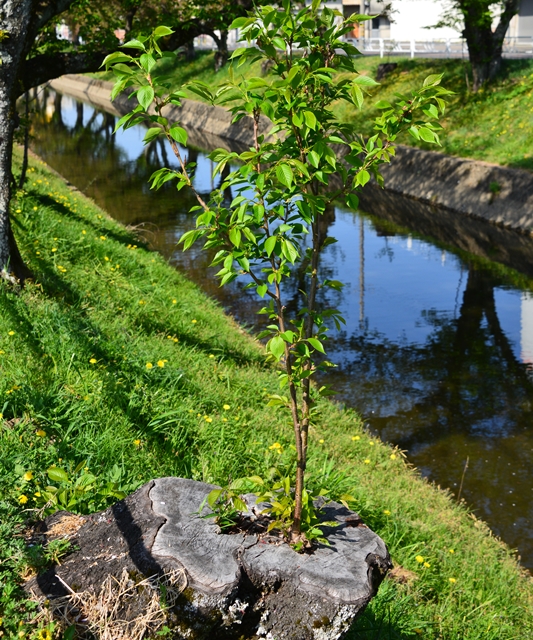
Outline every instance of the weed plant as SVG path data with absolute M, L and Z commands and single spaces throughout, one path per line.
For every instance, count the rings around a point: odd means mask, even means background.
M 76 468 L 95 477 L 92 498 L 71 506 L 74 512 L 101 509 L 115 499 L 104 491 L 110 483 L 126 493 L 157 476 L 173 475 L 220 483 L 251 473 L 267 474 L 272 466 L 282 467 L 294 458 L 289 415 L 283 431 L 262 398 L 277 391 L 277 374 L 265 364 L 261 347 L 188 280 L 80 194 L 71 190 L 42 164 L 33 159 L 26 188 L 13 202 L 14 232 L 35 277 L 21 292 L 0 283 L 0 510 L 0 630 L 5 638 L 61 638 L 35 604 L 27 600 L 20 584 L 35 570 L 24 537 L 28 522 L 44 513 L 40 490 L 49 485 L 61 486 L 61 478 L 49 469 L 63 469 L 71 479 Z M 348 636 L 352 640 L 425 639 L 504 640 L 533 638 L 533 585 L 508 548 L 490 534 L 489 529 L 443 491 L 427 483 L 405 462 L 403 454 L 371 437 L 356 414 L 321 399 L 319 419 L 309 435 L 314 441 L 309 466 L 309 487 L 328 486 L 334 498 L 344 493 L 354 494 L 361 517 L 387 542 L 396 568 Z M 42 549 L 41 556 L 53 559 L 53 550 Z

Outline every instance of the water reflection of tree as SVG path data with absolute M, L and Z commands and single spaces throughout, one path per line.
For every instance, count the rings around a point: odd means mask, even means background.
M 145 222 L 159 223 L 177 212 L 186 213 L 195 202 L 191 195 L 184 189 L 176 199 L 175 187 L 171 184 L 165 185 L 160 192 L 150 191 L 148 183 L 149 176 L 163 164 L 169 167 L 169 160 L 163 140 L 156 140 L 134 159 L 130 159 L 125 150 L 116 144 L 116 138 L 113 134 L 116 122 L 114 115 L 97 111 L 80 103 L 76 103 L 76 118 L 73 126 L 68 126 L 65 121 L 61 94 L 45 91 L 40 94 L 37 104 L 38 108 L 33 130 L 35 150 L 46 159 L 53 158 L 54 167 L 84 192 L 98 200 L 113 215 L 124 223 L 136 225 Z M 197 153 L 189 150 L 189 158 L 195 161 Z M 52 118 L 47 117 L 47 110 L 53 105 Z M 88 117 L 84 124 L 84 115 Z
M 501 326 L 496 310 L 494 288 L 500 285 L 487 271 L 470 266 L 461 306 L 457 318 L 430 312 L 424 314 L 427 321 L 436 328 L 424 345 L 394 344 L 375 335 L 362 334 L 343 341 L 339 349 L 349 349 L 353 354 L 352 363 L 345 366 L 340 378 L 350 375 L 352 402 L 368 415 L 373 411 L 382 416 L 374 420 L 374 426 L 378 427 L 385 438 L 408 450 L 421 443 L 435 442 L 453 432 L 482 434 L 487 437 L 504 435 L 525 424 L 529 417 L 533 385 L 528 367 L 520 362 Z

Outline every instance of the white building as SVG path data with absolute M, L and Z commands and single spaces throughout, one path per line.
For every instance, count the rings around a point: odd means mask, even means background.
M 460 37 L 460 32 L 449 27 L 434 29 L 426 28 L 437 23 L 443 11 L 443 4 L 435 0 L 392 0 L 392 13 L 390 17 L 382 15 L 385 2 L 377 2 L 377 0 L 326 0 L 325 5 L 341 12 L 346 18 L 355 13 L 379 16 L 355 27 L 352 38 L 381 38 L 399 41 L 418 40 L 433 40 L 456 39 Z M 511 37 L 533 37 L 533 0 L 522 0 L 519 14 L 513 18 L 507 35 Z

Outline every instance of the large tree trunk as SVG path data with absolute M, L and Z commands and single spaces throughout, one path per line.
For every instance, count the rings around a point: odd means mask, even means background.
M 6 35 L 0 40 L 0 205 L 0 276 L 11 281 L 24 280 L 28 274 L 24 268 L 12 234 L 9 216 L 9 207 L 11 195 L 11 175 L 13 135 L 17 118 L 15 101 L 19 91 L 17 84 L 17 72 L 25 54 L 24 46 L 27 26 L 30 22 L 32 10 L 32 0 L 4 0 L 0 20 L 0 32 Z
M 459 6 L 463 15 L 465 27 L 463 33 L 467 43 L 473 76 L 473 92 L 478 91 L 482 86 L 496 77 L 500 71 L 502 63 L 502 54 L 503 42 L 511 20 L 514 15 L 518 13 L 521 0 L 504 0 L 502 4 L 503 10 L 496 29 L 492 31 L 492 17 L 488 10 L 488 2 L 484 0 L 460 0 Z
M 225 29 L 220 31 L 220 36 L 217 36 L 214 32 L 211 34 L 217 46 L 217 50 L 215 53 L 215 72 L 219 72 L 227 62 L 229 57 L 227 42 L 228 33 Z

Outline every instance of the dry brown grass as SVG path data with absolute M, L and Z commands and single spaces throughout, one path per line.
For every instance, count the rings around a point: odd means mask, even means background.
M 76 592 L 66 583 L 58 577 L 70 594 L 52 602 L 40 601 L 42 622 L 50 620 L 50 609 L 54 618 L 65 629 L 72 625 L 76 626 L 79 638 L 96 638 L 100 640 L 141 640 L 156 633 L 163 627 L 167 619 L 166 611 L 174 606 L 178 597 L 187 586 L 185 571 L 177 570 L 166 573 L 162 576 L 155 576 L 136 582 L 125 568 L 120 577 L 108 576 L 97 593 L 89 591 Z M 137 614 L 132 616 L 130 612 L 140 610 Z

